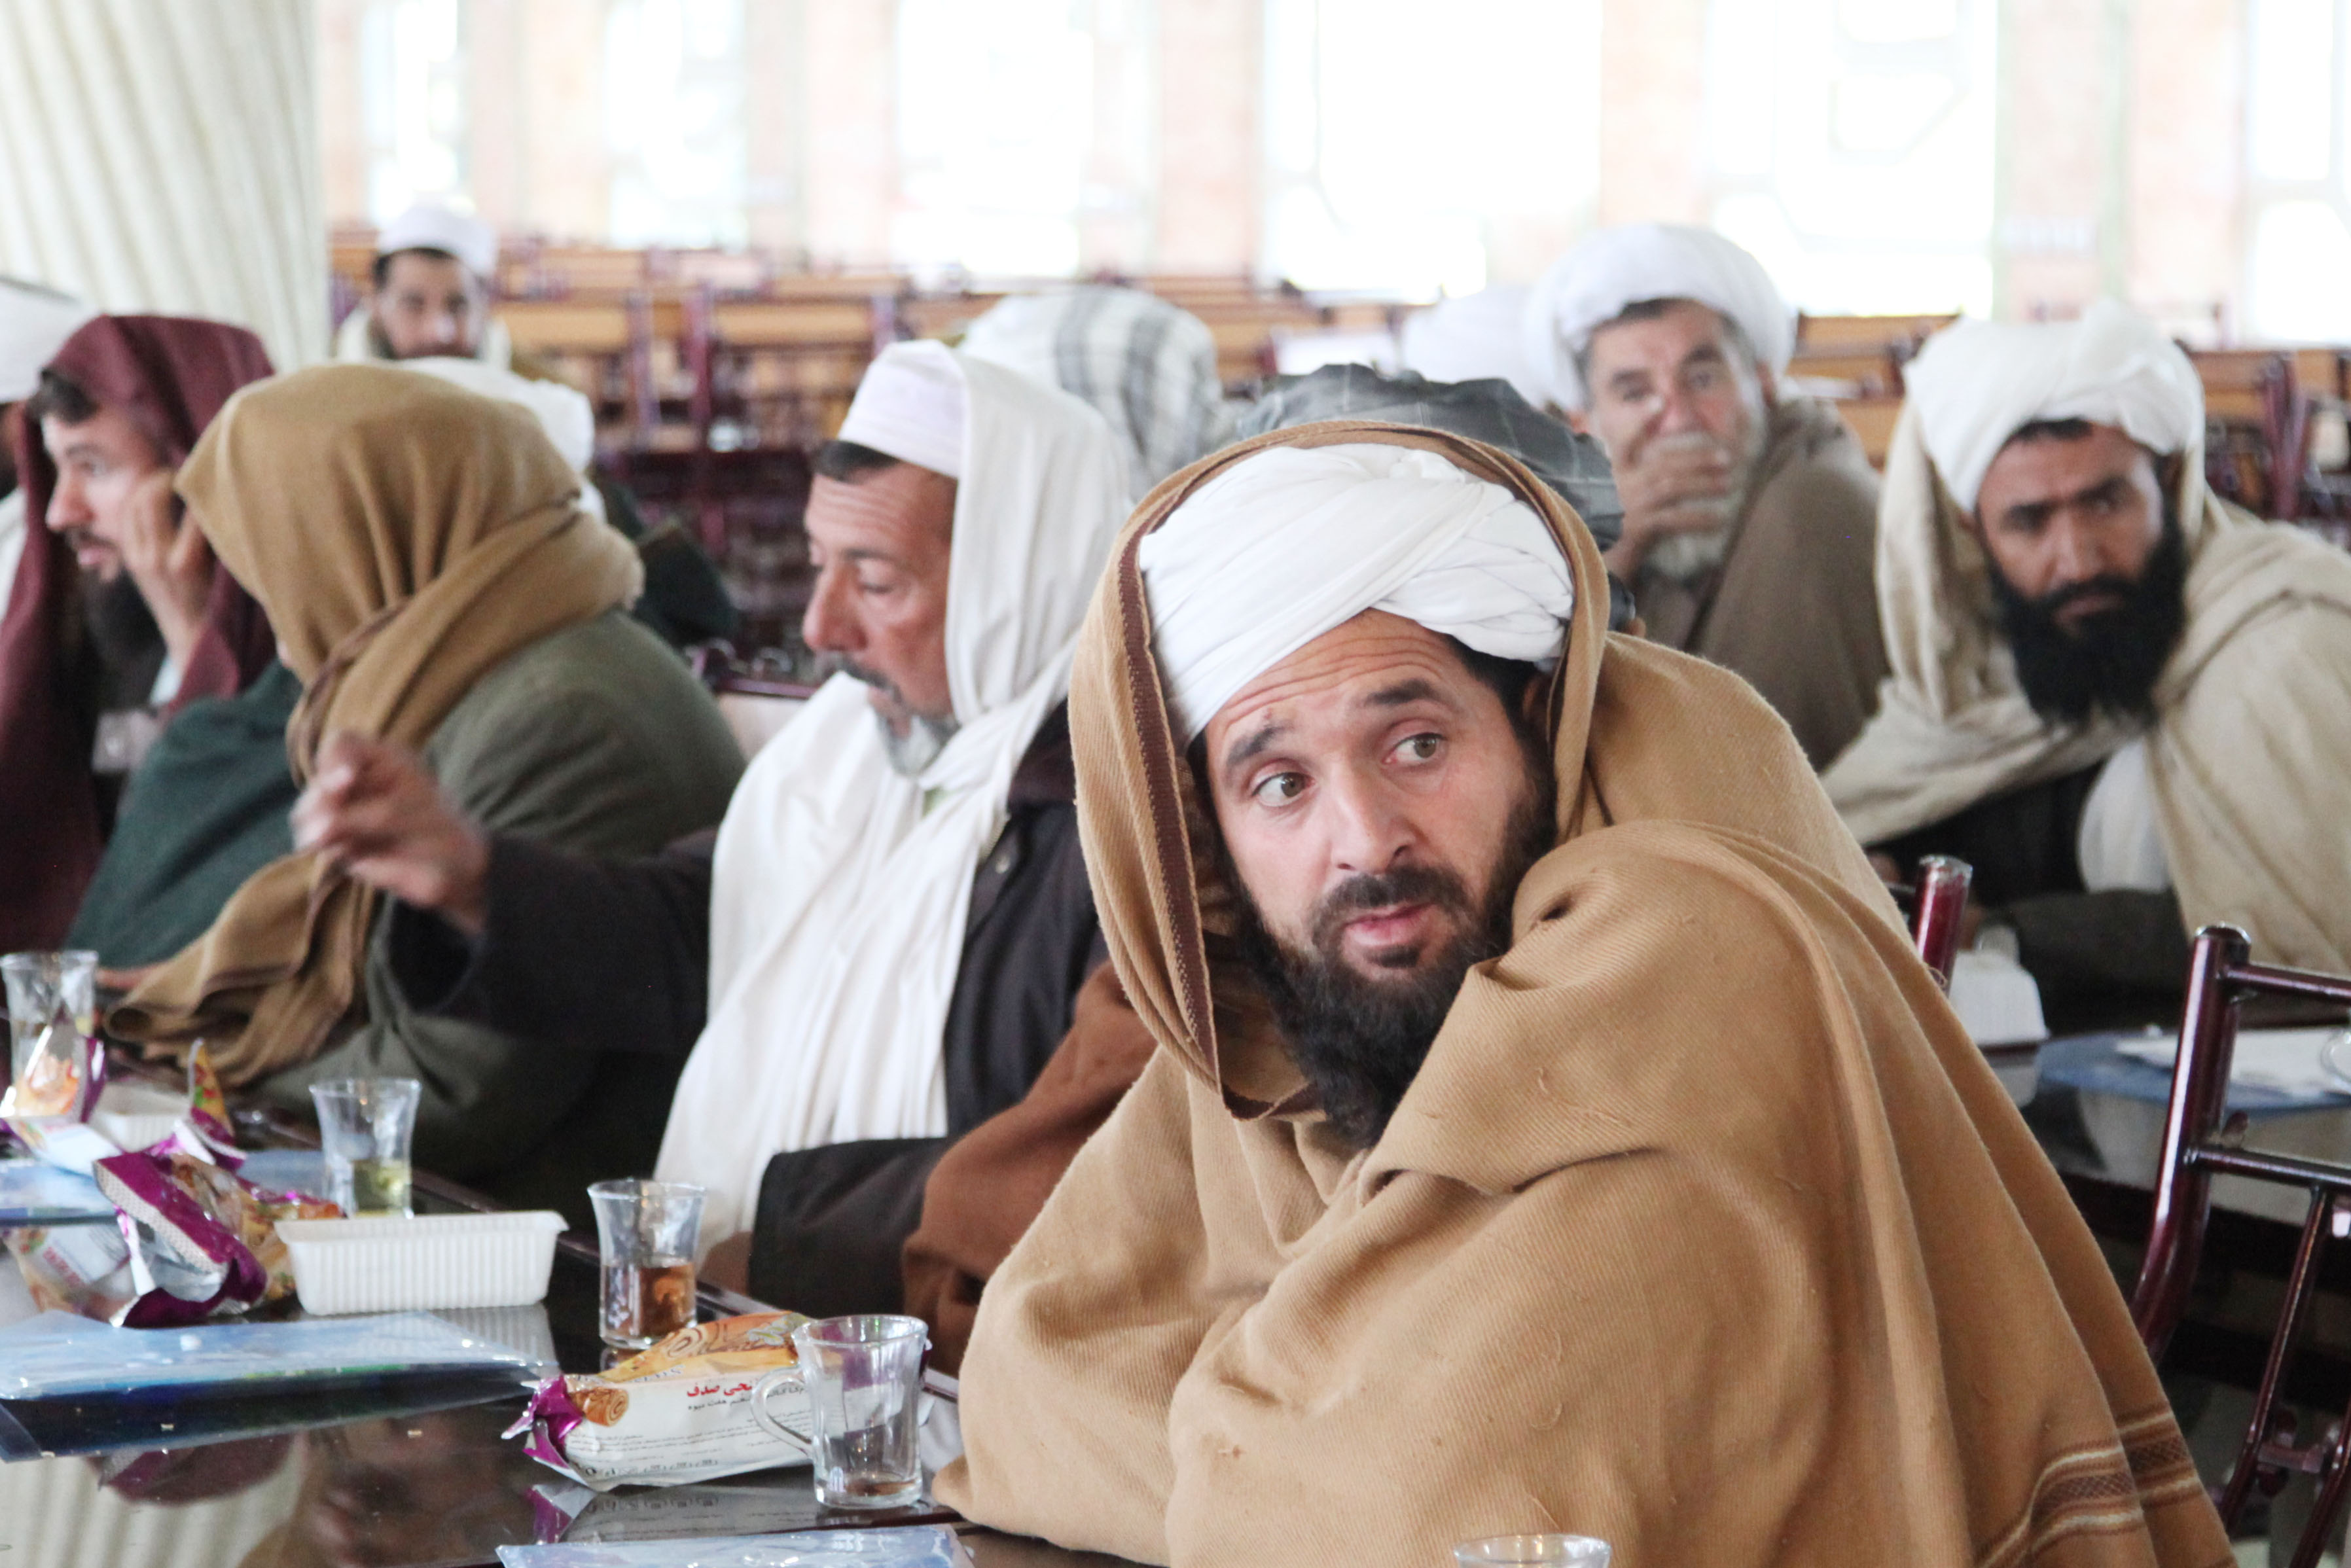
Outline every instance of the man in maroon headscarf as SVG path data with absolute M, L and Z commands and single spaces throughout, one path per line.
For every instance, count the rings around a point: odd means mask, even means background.
M 26 498 L 27 538 L 0 625 L 0 951 L 57 945 L 97 862 L 125 756 L 112 758 L 111 779 L 99 775 L 99 717 L 105 710 L 141 710 L 172 681 L 157 674 L 162 655 L 177 654 L 169 706 L 238 691 L 270 664 L 275 643 L 262 612 L 174 513 L 169 478 L 232 392 L 273 372 L 260 340 L 240 328 L 194 319 L 99 316 L 78 329 L 50 361 L 17 428 L 16 455 Z

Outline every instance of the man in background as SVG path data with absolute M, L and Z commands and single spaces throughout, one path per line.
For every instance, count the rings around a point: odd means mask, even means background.
M 473 359 L 529 375 L 546 376 L 544 367 L 517 364 L 510 337 L 489 310 L 499 251 L 495 232 L 478 218 L 436 204 L 421 203 L 388 223 L 380 233 L 372 272 L 373 292 L 366 307 L 346 319 L 337 334 L 335 357 L 345 361 L 402 360 L 438 356 Z
M 1779 386 L 1793 346 L 1792 312 L 1753 256 L 1711 231 L 1680 225 L 1636 225 L 1600 231 L 1554 264 L 1528 298 L 1524 325 L 1527 361 L 1576 427 L 1597 434 L 1608 448 L 1625 509 L 1623 538 L 1606 555 L 1610 571 L 1631 587 L 1648 637 L 1731 668 L 1753 685 L 1789 723 L 1814 768 L 1824 767 L 1854 738 L 1872 710 L 1886 666 L 1872 585 L 1877 484 L 1859 443 L 1831 405 Z
M 1909 399 L 1887 462 L 1878 591 L 1894 666 L 1882 709 L 1823 781 L 1855 836 L 1902 863 L 1938 852 L 1970 861 L 1986 920 L 2040 984 L 2052 1027 L 2063 1030 L 2171 1016 L 2185 976 L 2188 931 L 2221 920 L 2245 927 L 2262 960 L 2338 971 L 2351 966 L 2351 837 L 2344 833 L 2343 780 L 2351 778 L 2351 730 L 2336 719 L 2351 704 L 2351 559 L 2297 528 L 2262 523 L 2210 493 L 2203 468 L 2204 400 L 2193 366 L 2156 325 L 2118 304 L 2102 300 L 2075 322 L 2021 325 L 1962 322 L 1932 339 L 1908 372 Z

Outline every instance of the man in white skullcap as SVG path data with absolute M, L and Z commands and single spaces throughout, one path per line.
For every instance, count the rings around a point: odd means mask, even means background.
M 702 1235 L 740 1270 L 747 1244 L 754 1288 L 811 1312 L 894 1310 L 900 1298 L 899 1248 L 923 1209 L 925 1180 L 949 1140 L 1019 1101 L 1071 1025 L 1073 996 L 1097 962 L 1098 934 L 1078 849 L 1063 706 L 1071 641 L 1125 500 L 1123 459 L 1102 417 L 1070 395 L 935 342 L 888 349 L 868 371 L 837 439 L 820 451 L 805 521 L 818 577 L 803 626 L 808 643 L 841 669 L 752 762 L 716 834 L 650 861 L 617 864 L 482 832 L 440 800 L 428 778 L 388 757 L 365 792 L 305 806 L 310 837 L 364 836 L 353 872 L 402 900 L 391 937 L 398 982 L 415 1006 L 538 1039 L 684 1064 L 657 1171 L 709 1188 Z
M 346 361 L 401 360 L 436 356 L 468 358 L 538 379 L 559 379 L 551 370 L 527 354 L 517 353 L 507 329 L 491 313 L 499 248 L 495 232 L 477 217 L 436 203 L 421 203 L 392 219 L 379 232 L 372 270 L 373 290 L 366 306 L 345 319 L 336 335 L 335 358 Z
M 2338 971 L 2351 966 L 2351 836 L 2345 832 L 2351 727 L 2334 721 L 2351 703 L 2351 559 L 2294 528 L 2260 523 L 2206 487 L 2202 391 L 2189 360 L 2153 323 L 2118 304 L 2102 300 L 2070 324 L 1959 323 L 1931 339 L 1906 376 L 1909 398 L 1889 454 L 1879 532 L 1878 592 L 1893 666 L 1878 715 L 1824 780 L 1855 833 L 1900 863 L 1929 852 L 1970 860 L 1989 927 L 2040 981 L 2053 1028 L 2170 1018 L 2184 977 L 2187 931 L 2221 920 L 2246 928 L 2262 959 Z
M 1215 340 L 1206 323 L 1191 313 L 1140 289 L 1089 285 L 1008 298 L 971 323 L 958 347 L 968 355 L 999 363 L 1074 395 L 1102 413 L 1127 451 L 1131 490 L 1139 497 L 1171 473 L 1221 444 L 1231 422 L 1221 395 Z
M 1527 298 L 1521 326 L 1525 357 L 1554 404 L 1607 445 L 1625 507 L 1624 534 L 1605 557 L 1613 572 L 1631 587 L 1648 635 L 1743 674 L 1789 722 L 1815 768 L 1826 765 L 1861 730 L 1886 668 L 1871 581 L 1876 482 L 1857 440 L 1831 404 L 1790 392 L 1780 383 L 1793 346 L 1793 314 L 1759 263 L 1740 246 L 1705 228 L 1644 223 L 1598 231 L 1555 263 Z
M 938 1472 L 936 1495 L 974 1521 L 1172 1568 L 1430 1564 L 1481 1536 L 1562 1531 L 1603 1538 L 1625 1563 L 2200 1568 L 2226 1558 L 2222 1535 L 2095 1242 L 1907 940 L 1889 900 L 1781 721 L 1735 674 L 1608 628 L 1601 553 L 1565 500 L 1508 455 L 1448 432 L 1337 420 L 1247 440 L 1172 477 L 1129 522 L 1079 640 L 1070 702 L 1086 858 L 1115 975 L 1156 1051 L 988 1282 L 960 1370 L 963 1458 Z

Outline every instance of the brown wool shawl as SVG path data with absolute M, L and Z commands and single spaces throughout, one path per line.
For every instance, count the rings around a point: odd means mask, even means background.
M 1458 437 L 1349 423 L 1284 431 L 1200 463 L 1161 486 L 1131 520 L 1081 637 L 1071 705 L 1084 847 L 1113 964 L 1159 1051 L 986 1289 L 962 1372 L 967 1458 L 940 1475 L 939 1494 L 983 1523 L 1181 1566 L 1436 1564 L 1461 1539 L 1564 1529 L 1609 1538 L 1621 1568 L 1703 1563 L 2219 1568 L 2230 1552 L 2103 1258 L 2045 1159 L 1939 994 L 1782 722 L 1734 675 L 1605 629 L 1599 556 L 1578 519 L 1510 458 Z M 1575 619 L 1553 689 L 1561 843 L 1521 883 L 1510 952 L 1473 970 L 1385 1135 L 1363 1154 L 1334 1140 L 1222 946 L 1224 894 L 1193 849 L 1202 821 L 1161 700 L 1135 545 L 1203 481 L 1262 444 L 1367 440 L 1422 444 L 1512 490 L 1557 530 L 1578 582 Z
M 287 730 L 288 756 L 296 779 L 307 781 L 324 737 L 346 730 L 420 748 L 479 678 L 531 643 L 634 600 L 643 573 L 630 544 L 576 508 L 579 480 L 527 411 L 395 368 L 327 365 L 265 382 L 234 398 L 198 444 L 177 484 L 220 559 L 262 603 L 305 693 Z M 312 1058 L 354 1006 L 376 894 L 303 852 L 259 870 L 231 898 L 208 932 L 152 975 L 109 1017 L 110 1029 L 125 1039 L 177 1045 L 203 1036 L 225 1080 L 244 1083 Z

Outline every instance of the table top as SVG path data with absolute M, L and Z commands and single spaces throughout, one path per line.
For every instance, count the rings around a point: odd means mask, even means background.
M 218 1401 L 0 1401 L 0 1563 L 25 1568 L 436 1568 L 494 1563 L 498 1546 L 557 1541 L 614 1542 L 666 1536 L 748 1534 L 955 1519 L 935 1506 L 877 1512 L 832 1511 L 817 1504 L 807 1466 L 677 1488 L 626 1488 L 599 1496 L 526 1456 L 520 1442 L 501 1437 L 523 1406 L 523 1392 L 509 1379 L 468 1376 L 400 1380 L 371 1387 Z M 592 1239 L 568 1235 L 559 1245 L 545 1302 L 534 1307 L 450 1315 L 486 1336 L 552 1354 L 568 1372 L 595 1371 L 608 1355 L 596 1334 L 598 1273 Z M 966 1542 L 980 1568 L 1057 1568 L 1115 1561 L 972 1529 Z M 465 1189 L 418 1173 L 415 1196 L 420 1213 L 491 1207 Z M 35 1311 L 16 1268 L 0 1260 L 0 1324 L 21 1320 Z M 281 1120 L 239 1116 L 246 1143 L 299 1146 L 303 1130 Z M 705 1284 L 702 1316 L 765 1310 L 763 1303 Z
M 299 1565 L 435 1568 L 493 1563 L 497 1546 L 556 1540 L 613 1542 L 680 1535 L 750 1534 L 940 1517 L 939 1511 L 879 1516 L 820 1511 L 804 1467 L 678 1488 L 627 1488 L 600 1496 L 568 1481 L 501 1437 L 522 1404 L 512 1385 L 446 1380 L 214 1406 L 0 1406 L 0 1562 L 29 1568 L 291 1568 Z M 2116 1056 L 2119 1036 L 2095 1036 L 1988 1056 L 2095 1228 L 2125 1241 L 2142 1227 L 2161 1125 L 2163 1072 Z M 565 1237 L 542 1307 L 507 1310 L 488 1334 L 534 1343 L 573 1372 L 596 1369 L 606 1353 L 595 1335 L 597 1280 L 592 1240 Z M 2351 1098 L 2335 1103 L 2263 1111 L 2249 1143 L 2351 1160 Z M 965 1539 L 979 1568 L 1057 1568 L 1116 1561 L 975 1529 Z M 2286 1191 L 2236 1190 L 2223 1182 L 2215 1196 L 2242 1217 L 2240 1232 L 2262 1241 L 2275 1228 L 2289 1249 L 2301 1199 Z M 489 1207 L 463 1189 L 419 1174 L 418 1206 L 424 1210 Z M 281 1119 L 239 1118 L 248 1143 L 298 1147 L 304 1130 Z M 29 1314 L 32 1306 L 14 1269 L 0 1265 L 0 1322 Z M 762 1304 L 705 1285 L 704 1315 L 762 1310 Z M 2216 1221 L 2215 1246 L 2234 1234 Z

